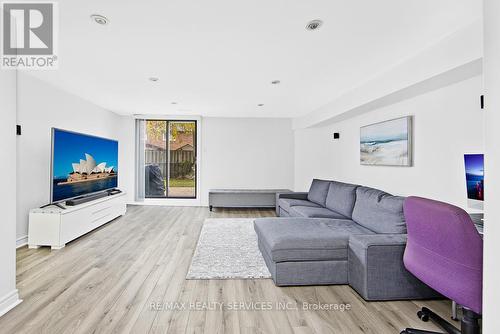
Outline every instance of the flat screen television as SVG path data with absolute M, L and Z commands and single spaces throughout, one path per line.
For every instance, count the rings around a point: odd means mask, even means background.
M 484 154 L 465 154 L 464 157 L 465 165 L 466 183 L 468 203 L 468 207 L 483 210 L 484 194 Z
M 51 194 L 51 202 L 55 203 L 74 198 L 118 187 L 118 141 L 59 129 L 53 128 L 52 133 Z

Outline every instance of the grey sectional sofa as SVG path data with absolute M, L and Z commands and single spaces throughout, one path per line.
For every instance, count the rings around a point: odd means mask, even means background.
M 403 197 L 394 196 L 376 189 L 333 181 L 320 180 L 314 179 L 308 193 L 277 193 L 276 212 L 279 218 L 268 218 L 256 219 L 254 225 L 258 238 L 259 247 L 276 285 L 280 286 L 301 285 L 349 284 L 353 288 L 366 300 L 389 300 L 431 298 L 439 296 L 436 292 L 423 284 L 405 269 L 403 263 L 403 256 L 406 240 L 406 227 L 403 211 Z

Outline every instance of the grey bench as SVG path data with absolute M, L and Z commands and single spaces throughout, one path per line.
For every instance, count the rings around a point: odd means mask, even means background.
M 276 204 L 276 193 L 286 193 L 291 191 L 287 189 L 213 189 L 209 191 L 209 207 L 211 212 L 214 207 L 227 208 L 275 208 Z

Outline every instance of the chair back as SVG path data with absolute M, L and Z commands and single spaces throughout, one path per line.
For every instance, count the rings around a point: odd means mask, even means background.
M 417 197 L 408 197 L 404 203 L 404 212 L 407 225 L 408 239 L 404 255 L 404 265 L 414 275 L 430 287 L 459 304 L 479 314 L 482 312 L 482 281 L 483 241 L 468 214 L 460 208 L 443 202 Z

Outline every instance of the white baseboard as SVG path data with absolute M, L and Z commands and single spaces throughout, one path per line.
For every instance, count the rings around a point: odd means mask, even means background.
M 28 237 L 27 235 L 16 239 L 16 249 L 27 245 L 28 243 Z
M 146 200 L 142 202 L 138 202 L 128 203 L 133 205 L 152 206 L 168 206 L 191 207 L 201 207 L 201 201 L 198 199 L 175 199 L 164 198 L 160 199 L 146 199 Z
M 16 289 L 10 293 L 0 299 L 0 317 L 2 316 L 22 302 L 23 301 L 19 299 L 18 290 Z

